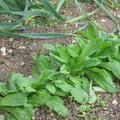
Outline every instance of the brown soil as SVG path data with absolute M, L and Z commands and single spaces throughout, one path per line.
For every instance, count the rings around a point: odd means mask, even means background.
M 18 72 L 23 74 L 27 76 L 31 75 L 31 70 L 33 63 L 32 59 L 32 55 L 40 52 L 40 49 L 43 43 L 48 43 L 57 44 L 55 43 L 67 44 L 73 40 L 72 38 L 63 39 L 59 40 L 60 39 L 54 40 L 36 40 L 17 38 L 0 38 L 0 49 L 4 47 L 6 48 L 6 55 L 2 57 L 2 53 L 0 51 L 0 80 L 2 81 L 6 80 L 7 76 L 10 72 Z M 90 112 L 86 114 L 86 120 L 120 120 L 120 82 L 116 83 L 116 84 L 118 88 L 118 93 L 116 94 L 109 94 L 105 93 L 100 95 L 103 100 L 107 99 L 106 100 L 105 105 L 102 109 L 97 104 L 93 106 L 91 111 Z M 97 14 L 91 17 L 98 23 L 99 23 L 106 32 L 111 32 L 115 30 L 115 24 L 107 17 L 105 13 L 101 11 L 100 14 Z M 36 109 L 35 117 L 33 117 L 33 120 L 65 120 L 65 119 L 65 118 L 61 118 L 55 114 L 55 113 L 50 110 L 46 108 L 38 108 L 40 109 Z M 64 31 L 66 28 L 66 31 L 74 31 L 75 29 L 79 27 L 75 25 L 67 25 L 67 26 L 62 23 L 54 26 L 46 26 L 43 28 L 33 28 L 33 30 L 31 31 L 38 32 L 57 32 Z M 79 104 L 77 104 L 73 101 L 69 100 L 65 100 L 66 105 L 69 110 L 69 115 L 66 119 L 67 120 L 85 120 L 85 118 L 80 118 L 81 112 L 80 114 L 78 110 L 79 108 Z M 73 5 L 72 7 L 68 7 L 62 12 L 66 15 L 72 16 L 76 16 L 80 15 L 79 10 Z M 91 11 L 97 7 L 96 5 L 92 6 L 89 3 L 86 7 L 86 10 L 90 12 Z M 117 12 L 111 10 L 111 13 L 118 18 L 118 19 L 120 23 L 120 12 L 118 9 Z M 0 21 L 2 21 L 2 17 L 0 17 Z

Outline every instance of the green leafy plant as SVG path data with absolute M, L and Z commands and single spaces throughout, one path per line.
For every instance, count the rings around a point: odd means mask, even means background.
M 3 113 L 4 118 L 3 120 L 7 119 L 8 120 L 23 120 L 21 119 L 27 120 L 31 120 L 32 117 L 34 112 L 33 109 L 33 107 L 30 103 L 29 105 L 28 99 L 29 93 L 32 93 L 36 91 L 34 88 L 32 88 L 33 79 L 31 78 L 23 77 L 23 75 L 19 74 L 10 74 L 8 78 L 8 79 L 7 83 L 0 83 L 0 112 Z
M 95 92 L 97 89 L 95 91 L 94 87 L 99 88 L 100 91 L 105 91 L 111 93 L 116 93 L 117 91 L 112 79 L 116 78 L 120 79 L 119 71 L 120 65 L 120 57 L 119 50 L 120 42 L 120 38 L 119 34 L 118 36 L 112 34 L 108 35 L 105 33 L 101 31 L 97 31 L 95 25 L 91 23 L 86 31 L 80 31 L 80 36 L 75 38 L 77 43 L 75 44 L 68 44 L 67 46 L 63 46 L 59 44 L 58 44 L 54 46 L 50 44 L 45 44 L 43 47 L 48 50 L 48 54 L 46 55 L 40 55 L 35 61 L 35 65 L 33 69 L 33 75 L 36 79 L 40 80 L 39 81 L 36 85 L 42 88 L 43 86 L 43 90 L 47 89 L 52 96 L 71 96 L 79 103 L 83 103 L 85 102 L 92 103 L 96 102 L 96 97 Z
M 76 38 L 75 36 L 76 42 L 75 44 L 69 44 L 65 46 L 58 44 L 54 46 L 50 44 L 45 44 L 43 47 L 48 50 L 47 54 L 38 55 L 34 62 L 34 66 L 32 70 L 32 78 L 26 77 L 20 74 L 10 74 L 7 82 L 0 83 L 0 110 L 4 116 L 8 120 L 30 120 L 34 112 L 33 108 L 37 107 L 46 106 L 56 112 L 63 117 L 67 117 L 68 113 L 67 109 L 64 105 L 62 98 L 71 97 L 78 103 L 82 104 L 81 111 L 86 111 L 90 109 L 89 104 L 95 103 L 97 98 L 95 92 L 98 91 L 105 91 L 111 93 L 116 93 L 117 90 L 112 80 L 116 78 L 120 79 L 119 68 L 120 70 L 120 53 L 119 49 L 120 45 L 120 36 L 112 34 L 108 35 L 101 31 L 97 31 L 94 24 L 90 24 L 86 31 L 80 31 L 78 36 Z M 83 106 L 87 104 L 89 106 Z

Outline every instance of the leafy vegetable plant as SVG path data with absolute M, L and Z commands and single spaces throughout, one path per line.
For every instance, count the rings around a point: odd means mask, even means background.
M 54 46 L 50 44 L 43 45 L 44 49 L 48 50 L 47 54 L 38 55 L 34 62 L 34 66 L 32 70 L 32 78 L 26 77 L 20 74 L 10 74 L 7 82 L 0 83 L 0 111 L 3 112 L 4 117 L 8 120 L 31 120 L 34 110 L 33 108 L 37 107 L 46 106 L 56 112 L 60 115 L 64 117 L 68 116 L 68 109 L 64 106 L 64 102 L 61 98 L 67 97 L 71 97 L 77 102 L 83 105 L 86 103 L 90 104 L 96 102 L 96 96 L 95 91 L 105 91 L 111 93 L 116 93 L 117 90 L 113 82 L 113 80 L 117 78 L 120 79 L 120 75 L 119 71 L 120 67 L 120 36 L 112 34 L 108 35 L 101 31 L 97 31 L 94 24 L 90 24 L 86 31 L 80 31 L 78 36 L 76 38 L 75 36 L 76 42 L 75 44 L 69 44 L 65 46 L 58 44 Z M 80 108 L 83 109 L 85 108 Z

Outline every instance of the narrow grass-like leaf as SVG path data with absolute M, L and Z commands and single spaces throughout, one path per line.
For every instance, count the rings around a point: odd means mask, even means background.
M 56 11 L 59 12 L 61 8 L 65 1 L 66 0 L 59 0 L 58 3 Z
M 59 19 L 64 20 L 55 10 L 52 6 L 48 0 L 41 0 L 40 3 L 41 1 L 43 5 L 46 9 L 47 10 L 52 14 Z
M 53 39 L 64 38 L 68 36 L 72 36 L 70 34 L 60 33 L 21 33 L 23 34 L 18 34 L 22 37 L 30 38 L 37 39 Z
M 113 16 L 104 6 L 103 4 L 99 4 L 101 3 L 97 0 L 94 0 L 99 6 L 111 19 L 112 20 L 118 25 L 118 20 L 114 17 Z

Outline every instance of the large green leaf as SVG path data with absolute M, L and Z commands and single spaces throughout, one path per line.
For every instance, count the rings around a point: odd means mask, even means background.
M 33 107 L 31 105 L 27 104 L 26 105 L 25 107 L 3 107 L 2 110 L 9 113 L 9 114 L 14 115 L 10 117 L 9 115 L 10 118 L 8 119 L 7 117 L 7 120 L 31 120 L 31 119 L 33 115 Z
M 76 84 L 74 88 L 72 88 L 71 93 L 71 94 L 78 103 L 82 103 L 86 101 L 88 98 L 88 94 L 83 90 L 81 86 L 77 85 Z
M 78 46 L 73 44 L 69 44 L 66 48 L 70 56 L 74 57 L 78 57 L 80 54 L 80 48 Z
M 56 50 L 57 50 L 59 55 L 66 63 L 69 62 L 70 57 L 66 49 L 66 48 L 61 45 L 56 45 Z
M 99 59 L 95 58 L 86 57 L 85 59 L 81 60 L 77 59 L 79 60 L 78 63 L 73 66 L 73 70 L 77 72 L 77 71 L 81 71 L 82 69 L 96 66 L 100 64 L 101 62 Z
M 67 83 L 66 81 L 62 80 L 59 80 L 55 81 L 55 86 L 61 89 L 62 91 L 66 92 L 70 92 L 73 87 L 73 86 Z
M 116 77 L 120 79 L 120 62 L 116 61 L 117 60 L 113 60 L 109 62 L 106 62 L 105 64 L 105 62 L 101 64 L 102 67 L 111 71 L 112 73 L 113 71 L 113 73 Z
M 48 101 L 47 106 L 51 109 L 55 111 L 60 115 L 64 117 L 66 117 L 68 115 L 68 111 L 64 105 L 63 106 L 63 102 L 62 99 L 56 96 L 53 96 L 49 102 Z
M 46 87 L 49 92 L 53 94 L 55 93 L 56 89 L 54 85 L 52 84 L 47 84 Z
M 8 82 L 7 80 L 8 85 L 7 83 L 8 87 L 8 90 L 11 92 L 16 92 L 17 87 L 16 83 L 18 82 L 16 81 L 21 81 L 23 77 L 23 75 L 22 74 L 18 74 L 10 73 L 8 77 Z
M 36 72 L 38 71 L 39 72 L 45 70 L 53 68 L 52 67 L 49 60 L 50 59 L 49 56 L 42 55 L 38 57 L 35 61 L 35 66 L 38 68 Z
M 107 92 L 114 93 L 118 92 L 117 91 L 115 86 L 112 81 L 111 76 L 103 69 L 94 68 L 90 68 L 86 71 L 86 75 L 87 73 L 90 77 L 92 79 L 102 88 Z
M 5 95 L 8 93 L 7 84 L 5 82 L 1 82 L 3 83 L 0 83 L 0 94 L 4 96 Z
M 5 118 L 7 118 L 7 120 L 16 120 L 16 118 L 10 113 L 5 112 Z M 4 118 L 3 120 L 5 120 Z M 1 120 L 1 119 L 0 118 L 0 120 Z
M 95 24 L 92 23 L 88 25 L 88 27 L 87 31 L 89 35 L 89 39 L 93 41 L 96 40 L 97 36 L 97 30 Z
M 29 93 L 34 92 L 37 90 L 33 88 L 33 84 L 35 80 L 35 79 L 27 77 L 23 77 L 22 79 L 16 81 L 16 85 L 18 89 L 24 93 Z
M 114 53 L 114 47 L 112 42 L 110 41 L 104 41 L 99 51 L 94 55 L 95 57 L 104 58 L 109 57 L 113 57 Z
M 43 43 L 43 48 L 44 48 L 48 50 L 53 52 L 56 51 L 55 46 L 51 44 L 46 44 L 48 43 L 44 44 Z
M 97 39 L 93 41 L 89 41 L 85 48 L 83 50 L 80 56 L 80 59 L 82 59 L 91 55 L 96 52 L 96 51 L 100 49 L 100 47 L 102 44 L 103 43 L 101 39 L 95 38 Z
M 47 80 L 51 79 L 54 75 L 55 74 L 54 71 L 50 70 L 46 70 L 42 71 L 38 79 L 34 82 L 33 86 L 35 87 L 33 88 L 37 88 L 41 86 L 40 85 L 44 84 L 46 81 Z
M 70 70 L 69 66 L 68 66 L 64 64 L 64 66 L 63 64 L 60 68 L 60 72 L 64 74 L 69 74 L 70 72 Z
M 51 97 L 49 92 L 46 90 L 40 90 L 42 91 L 38 91 L 37 93 L 30 97 L 29 103 L 33 105 L 34 106 L 39 107 L 37 106 L 42 106 L 48 103 Z
M 8 80 L 8 84 L 7 84 L 9 92 L 16 92 L 17 90 L 21 91 L 25 93 L 33 92 L 37 91 L 33 88 L 32 89 L 32 85 L 34 81 L 34 79 L 32 78 L 24 77 L 23 74 L 20 74 L 16 73 L 18 74 L 10 73 L 12 74 L 9 74 Z
M 15 94 L 11 94 L 6 96 L 2 98 L 0 98 L 0 106 L 4 107 L 5 106 L 17 107 L 18 106 L 24 106 L 27 102 L 27 96 L 21 93 L 13 93 Z
M 52 53 L 50 53 L 50 56 L 54 57 L 57 61 L 64 63 L 69 62 L 65 60 L 57 55 L 56 55 Z
M 84 38 L 79 36 L 80 37 L 76 36 L 75 39 L 75 40 L 81 49 L 82 50 L 86 45 L 88 41 L 87 42 L 85 38 L 85 41 Z

